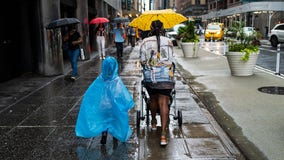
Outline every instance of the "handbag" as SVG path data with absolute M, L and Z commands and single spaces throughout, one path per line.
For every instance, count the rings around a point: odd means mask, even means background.
M 80 58 L 81 60 L 85 60 L 85 56 L 83 47 L 80 47 Z

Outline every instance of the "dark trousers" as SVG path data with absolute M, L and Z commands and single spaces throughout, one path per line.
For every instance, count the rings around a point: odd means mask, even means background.
M 78 70 L 77 72 L 78 69 L 77 68 L 78 58 L 80 53 L 80 49 L 77 49 L 73 50 L 69 49 L 68 52 L 68 56 L 71 63 L 72 71 L 72 76 L 77 76 L 78 72 L 77 74 Z
M 117 57 L 122 57 L 123 49 L 123 42 L 115 42 L 117 51 Z

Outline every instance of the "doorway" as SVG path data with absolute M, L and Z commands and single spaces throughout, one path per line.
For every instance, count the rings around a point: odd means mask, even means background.
M 40 33 L 38 24 L 39 20 L 38 1 L 34 0 L 28 1 L 15 0 L 13 1 L 7 1 L 5 5 L 0 5 L 0 18 L 2 22 L 0 26 L 0 52 L 1 56 L 0 61 L 0 82 L 3 82 L 19 76 L 25 73 L 30 72 L 37 72 L 37 53 L 39 49 L 40 43 L 38 38 Z

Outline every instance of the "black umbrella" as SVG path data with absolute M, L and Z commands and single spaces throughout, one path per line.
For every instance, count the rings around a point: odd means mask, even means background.
M 127 18 L 117 17 L 111 20 L 115 23 L 119 23 L 130 22 L 129 18 Z
M 52 29 L 65 26 L 70 25 L 76 24 L 81 22 L 76 18 L 60 18 L 62 19 L 58 19 L 53 21 L 49 24 L 48 24 L 46 28 L 48 29 Z

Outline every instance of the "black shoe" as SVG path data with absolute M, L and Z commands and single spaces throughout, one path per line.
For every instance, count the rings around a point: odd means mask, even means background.
M 106 144 L 107 136 L 103 135 L 101 138 L 100 144 L 101 143 L 102 144 Z
M 113 138 L 113 149 L 116 149 L 118 145 L 118 141 L 114 136 Z
M 103 132 L 102 135 L 100 143 L 102 144 L 106 144 L 107 138 L 107 132 Z

